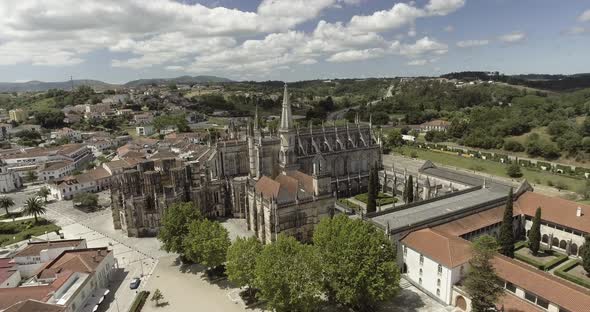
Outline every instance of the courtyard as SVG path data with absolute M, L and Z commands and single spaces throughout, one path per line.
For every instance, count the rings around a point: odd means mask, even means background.
M 516 249 L 515 252 L 515 258 L 530 265 L 534 266 L 539 269 L 544 271 L 550 270 L 554 268 L 558 265 L 564 262 L 568 259 L 568 256 L 559 252 L 553 250 L 549 250 L 541 248 L 535 256 L 530 249 L 526 245 Z

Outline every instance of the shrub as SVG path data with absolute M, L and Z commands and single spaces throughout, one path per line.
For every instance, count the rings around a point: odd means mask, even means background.
M 141 310 L 149 296 L 150 292 L 148 291 L 140 291 L 133 302 L 132 306 L 129 310 L 129 312 L 137 312 L 141 311 Z
M 525 147 L 520 143 L 516 141 L 508 140 L 504 142 L 504 150 L 515 152 L 521 152 L 525 151 Z
M 554 273 L 555 275 L 584 287 L 589 288 L 590 288 L 590 282 L 586 280 L 573 275 L 568 273 L 569 269 L 570 270 L 579 264 L 578 260 L 571 260 L 571 261 L 567 263 L 561 267 L 555 270 Z

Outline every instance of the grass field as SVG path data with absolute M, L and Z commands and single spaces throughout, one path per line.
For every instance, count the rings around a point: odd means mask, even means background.
M 61 229 L 60 227 L 44 219 L 39 218 L 39 223 L 35 224 L 33 219 L 29 219 L 12 222 L 0 222 L 0 246 L 6 246 L 29 238 L 33 236 L 39 236 L 46 233 L 54 232 Z
M 421 149 L 408 146 L 404 146 L 394 151 L 399 152 L 406 156 L 410 156 L 413 151 L 418 158 L 449 166 L 482 172 L 503 177 L 509 177 L 506 173 L 506 165 L 501 163 L 483 160 L 475 158 L 468 158 L 445 152 L 439 152 Z M 576 191 L 583 185 L 583 180 L 578 179 L 525 168 L 521 168 L 523 175 L 529 182 L 551 186 L 561 186 L 565 189 Z

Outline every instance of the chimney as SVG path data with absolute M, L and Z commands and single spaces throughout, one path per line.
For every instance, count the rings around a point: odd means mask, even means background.
M 576 215 L 577 217 L 581 217 L 582 215 L 582 208 L 579 206 L 578 206 L 576 211 Z

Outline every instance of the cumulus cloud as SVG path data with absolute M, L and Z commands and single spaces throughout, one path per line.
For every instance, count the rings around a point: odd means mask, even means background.
M 413 60 L 408 62 L 407 65 L 412 66 L 423 66 L 427 64 L 428 62 L 427 60 L 423 59 L 416 59 L 418 60 Z
M 590 20 L 590 9 L 585 11 L 578 17 L 578 20 L 581 22 L 589 22 Z
M 526 37 L 526 33 L 525 33 L 521 31 L 516 31 L 514 32 L 502 35 L 498 38 L 499 40 L 504 42 L 507 43 L 515 43 L 523 41 Z
M 461 41 L 457 42 L 457 46 L 461 48 L 466 48 L 473 47 L 484 46 L 489 44 L 489 40 L 464 40 L 466 41 Z
M 447 45 L 427 37 L 410 42 L 401 43 L 391 31 L 397 30 L 411 37 L 416 35 L 416 19 L 450 14 L 463 6 L 465 0 L 431 0 L 420 8 L 415 2 L 397 3 L 387 10 L 378 11 L 371 14 L 354 16 L 349 21 L 331 22 L 320 20 L 311 32 L 295 31 L 298 25 L 322 18 L 323 11 L 349 5 L 358 5 L 364 0 L 263 0 L 255 11 L 249 12 L 221 7 L 209 7 L 170 0 L 104 0 L 99 2 L 92 0 L 1 0 L 0 5 L 0 65 L 10 65 L 23 63 L 44 66 L 59 66 L 80 64 L 88 52 L 107 50 L 113 53 L 112 66 L 135 69 L 159 66 L 168 70 L 194 72 L 220 71 L 246 75 L 315 64 L 319 61 L 338 62 L 353 62 L 394 55 L 410 58 L 426 58 L 446 53 L 448 49 Z

